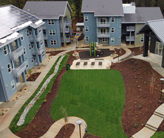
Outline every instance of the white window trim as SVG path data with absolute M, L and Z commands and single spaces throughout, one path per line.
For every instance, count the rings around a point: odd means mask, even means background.
M 8 46 L 8 52 L 11 53 L 10 45 L 8 43 L 7 48 Z
M 111 29 L 111 33 L 116 33 L 115 32 L 115 28 L 113 26 Z M 114 31 L 112 32 L 112 28 Z
M 115 42 L 115 38 L 113 36 L 111 39 L 111 43 L 116 43 Z M 113 42 L 112 41 L 113 38 Z
M 140 42 L 141 42 L 144 42 L 144 37 L 143 37 L 140 37 Z M 143 41 L 142 40 L 142 38 L 143 38 Z
M 14 90 L 15 89 L 15 83 L 13 79 L 11 82 L 11 85 L 12 90 Z M 12 88 L 12 86 L 14 86 L 14 88 Z M 12 84 L 13 81 L 13 85 Z
M 116 22 L 115 21 L 115 17 L 111 17 L 111 24 L 112 23 Z M 113 22 L 112 20 L 113 18 L 114 20 Z
M 4 53 L 5 56 L 8 54 L 7 46 L 5 46 L 3 47 L 3 52 L 7 51 L 6 52 L 6 54 Z M 5 51 L 4 48 L 6 47 L 6 49 Z
M 86 26 L 85 28 L 85 32 L 90 32 L 89 31 L 89 28 L 90 27 Z M 87 27 L 88 29 L 88 31 L 86 31 L 86 28 Z
M 8 65 L 10 65 L 10 72 L 8 72 L 9 74 L 11 73 L 12 69 L 11 68 L 11 64 L 9 62 L 7 65 L 7 71 L 8 71 L 9 67 L 8 69 Z
M 105 22 L 106 24 L 107 22 L 107 18 L 101 18 L 100 19 L 100 23 L 103 24 L 104 24 L 104 22 L 101 22 L 101 19 L 103 19 L 104 20 L 105 19 Z
M 54 20 L 50 19 L 49 21 L 48 19 L 48 24 L 50 25 L 54 25 L 54 23 L 55 25 Z
M 86 35 L 85 40 L 87 43 L 89 40 L 89 37 L 87 36 Z M 86 39 L 87 37 L 88 39 L 88 41 Z
M 102 38 L 102 42 L 108 42 L 108 38 Z M 103 40 L 106 39 L 106 41 Z
M 84 16 L 84 21 L 87 22 L 88 22 L 88 17 L 89 16 Z M 85 20 L 86 18 L 87 20 L 87 21 Z

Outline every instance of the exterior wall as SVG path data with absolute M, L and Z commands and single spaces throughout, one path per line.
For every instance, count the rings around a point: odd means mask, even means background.
M 97 31 L 96 27 L 97 29 L 96 22 L 96 18 L 94 17 L 94 13 L 84 13 L 83 16 L 85 19 L 85 16 L 88 16 L 88 21 L 85 21 L 84 19 L 84 29 L 85 37 L 89 37 L 90 42 L 93 42 L 91 41 L 96 42 L 97 42 Z M 88 27 L 89 29 L 89 31 L 87 32 L 85 31 L 85 27 Z M 85 39 L 85 44 L 89 44 L 89 40 L 88 43 Z
M 8 97 L 6 95 L 6 91 L 4 89 L 4 84 L 1 72 L 0 70 L 0 101 L 4 101 L 9 100 L 5 98 Z
M 141 42 L 141 37 L 145 38 L 144 37 L 144 34 L 138 34 L 140 35 L 136 35 L 135 38 L 135 45 L 139 45 L 143 46 L 143 42 Z M 145 24 L 136 24 L 135 32 L 136 32 Z
M 109 45 L 109 39 L 110 41 L 109 37 L 107 42 L 103 42 L 101 37 L 100 39 L 99 37 L 99 44 L 105 45 Z
M 113 46 L 116 45 L 121 45 L 121 25 L 122 17 L 115 17 L 115 22 L 111 22 L 111 17 L 109 18 L 110 22 L 110 40 L 109 45 Z M 111 33 L 111 28 L 114 27 L 115 28 L 115 32 L 113 33 Z M 115 40 L 115 42 L 113 43 L 111 42 L 111 38 L 114 38 Z

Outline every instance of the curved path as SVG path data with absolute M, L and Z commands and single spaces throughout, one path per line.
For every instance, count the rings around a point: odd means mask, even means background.
M 60 130 L 65 124 L 63 117 L 62 119 L 61 119 L 57 121 L 51 126 L 47 132 L 48 133 L 46 133 L 42 136 L 39 138 L 53 138 L 57 135 Z M 82 119 L 78 117 L 69 117 L 68 119 L 68 123 L 74 124 L 75 126 L 74 132 L 72 134 L 70 138 L 78 138 L 79 136 L 79 127 L 76 123 L 76 121 L 81 120 L 84 122 L 81 124 L 81 137 L 83 137 L 85 133 L 85 128 L 86 122 Z

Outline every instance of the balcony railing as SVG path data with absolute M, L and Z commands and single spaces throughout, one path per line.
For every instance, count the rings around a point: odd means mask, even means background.
M 72 24 L 72 20 L 68 20 L 70 21 L 66 21 L 65 25 L 67 26 L 71 26 Z
M 42 39 L 41 34 L 40 32 L 38 35 L 37 34 L 35 38 L 36 40 L 38 42 Z M 32 35 L 29 36 L 30 42 L 33 42 L 34 41 Z
M 43 25 L 42 28 L 44 30 L 46 30 L 46 25 Z
M 135 31 L 135 26 L 127 26 L 126 29 L 128 31 Z
M 23 47 L 21 45 L 20 47 L 9 54 L 10 58 L 10 60 L 15 60 L 22 55 L 24 51 L 23 52 Z
M 47 35 L 44 34 L 44 39 L 47 40 L 48 39 Z
M 110 23 L 108 22 L 97 22 L 97 27 L 110 27 Z
M 42 47 L 41 47 L 37 49 L 38 55 L 41 55 L 44 50 Z M 36 53 L 34 49 L 32 52 L 33 55 L 36 55 Z
M 70 28 L 65 28 L 65 33 L 69 33 L 70 32 Z M 63 28 L 61 28 L 61 32 L 63 32 Z
M 20 66 L 14 69 L 13 68 L 13 73 L 14 77 L 18 77 L 17 78 L 25 71 L 26 67 L 26 63 L 24 61 Z
M 100 31 L 97 35 L 98 38 L 110 37 L 110 33 L 106 32 L 108 33 L 100 33 Z
M 65 39 L 67 43 L 71 42 L 70 36 L 69 38 L 65 38 Z M 61 42 L 64 42 L 63 39 L 64 38 L 61 38 Z
M 131 36 L 126 36 L 126 41 L 134 41 L 135 39 L 135 37 L 133 36 L 129 37 Z

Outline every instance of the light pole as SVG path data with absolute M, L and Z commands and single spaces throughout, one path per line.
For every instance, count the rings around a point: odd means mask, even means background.
M 82 120 L 78 120 L 77 122 L 76 120 L 76 124 L 80 125 L 79 126 L 79 130 L 80 138 L 81 138 L 81 127 L 80 127 L 83 122 Z
M 161 99 L 162 97 L 162 92 L 163 86 L 164 78 L 162 78 L 160 79 L 162 83 L 161 86 L 160 98 L 159 103 L 163 102 L 162 101 Z

